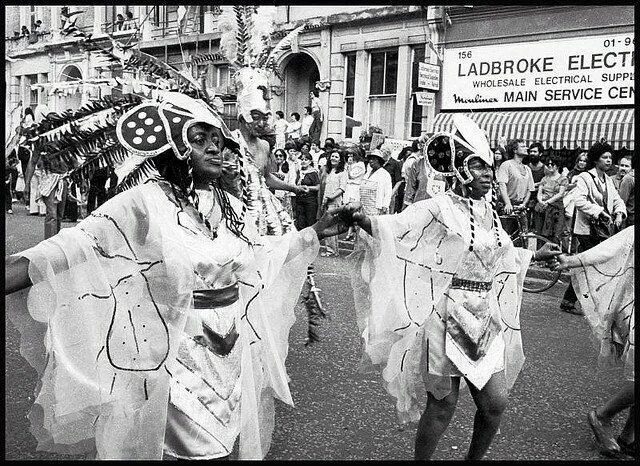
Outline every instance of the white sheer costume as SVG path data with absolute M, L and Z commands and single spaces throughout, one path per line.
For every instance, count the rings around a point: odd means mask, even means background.
M 293 310 L 302 286 L 308 264 L 316 257 L 319 246 L 315 233 L 309 229 L 276 237 L 259 237 L 249 226 L 244 233 L 256 244 L 252 247 L 231 233 L 221 221 L 215 239 L 165 194 L 159 182 L 149 182 L 119 194 L 75 227 L 70 228 L 20 254 L 30 260 L 29 274 L 33 284 L 28 297 L 29 313 L 12 316 L 22 334 L 21 351 L 42 377 L 30 418 L 39 449 L 73 453 L 88 452 L 95 448 L 99 459 L 162 459 L 163 449 L 179 456 L 182 438 L 196 457 L 209 458 L 228 454 L 240 432 L 240 459 L 263 459 L 269 448 L 274 419 L 274 396 L 292 405 L 284 363 L 288 349 L 288 332 L 294 320 Z M 220 216 L 219 206 L 207 212 L 214 202 L 203 192 L 201 211 L 207 216 Z M 171 412 L 165 445 L 168 405 Z
M 572 270 L 571 280 L 582 308 L 596 338 L 599 349 L 599 365 L 609 366 L 622 365 L 626 379 L 634 381 L 635 324 L 634 271 L 634 227 L 630 226 L 596 246 L 577 255 L 582 266 Z
M 451 376 L 462 376 L 480 390 L 494 373 L 504 369 L 508 387 L 512 387 L 524 361 L 519 320 L 523 281 L 532 253 L 527 250 L 516 249 L 502 228 L 496 225 L 493 210 L 487 201 L 472 201 L 474 224 L 470 224 L 470 209 L 468 200 L 449 192 L 413 204 L 397 215 L 371 216 L 372 236 L 360 232 L 362 249 L 353 254 L 356 265 L 352 279 L 358 322 L 365 343 L 364 351 L 373 364 L 382 365 L 386 390 L 396 398 L 397 413 L 401 423 L 420 420 L 426 390 L 440 400 L 451 391 Z M 473 251 L 469 250 L 473 235 Z

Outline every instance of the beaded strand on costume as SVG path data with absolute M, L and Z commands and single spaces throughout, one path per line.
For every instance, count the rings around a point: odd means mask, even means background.
M 495 170 L 493 171 L 492 190 L 492 195 L 490 204 L 492 209 L 493 223 L 493 227 L 497 242 L 498 247 L 502 247 L 502 243 L 500 238 L 499 229 L 499 220 L 497 212 L 497 202 L 498 190 L 495 175 Z
M 473 251 L 474 242 L 475 238 L 475 222 L 473 210 L 473 201 L 469 196 L 467 199 L 470 215 L 470 222 L 471 238 L 469 247 L 469 251 Z
M 248 184 L 248 175 L 247 171 L 245 167 L 245 163 L 243 151 L 240 149 L 237 151 L 238 155 L 237 159 L 239 168 L 240 178 L 241 197 L 242 209 L 240 219 L 242 221 L 245 217 L 247 206 L 249 201 Z
M 193 177 L 193 167 L 191 157 L 187 157 L 186 161 L 188 168 L 188 175 L 187 175 L 189 184 L 188 189 L 187 196 L 190 201 L 194 207 L 199 216 L 201 220 L 207 228 L 212 234 L 213 239 L 217 238 L 217 231 L 211 227 L 211 224 L 207 218 L 200 212 L 199 207 L 199 197 L 196 192 Z

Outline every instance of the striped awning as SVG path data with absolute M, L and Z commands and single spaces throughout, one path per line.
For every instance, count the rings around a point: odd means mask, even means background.
M 605 139 L 616 150 L 625 147 L 631 151 L 634 147 L 634 109 L 597 109 L 591 110 L 527 111 L 464 113 L 475 121 L 487 134 L 492 147 L 497 147 L 500 136 L 507 139 L 522 138 L 528 143 L 541 142 L 545 148 L 565 149 L 587 148 L 596 142 Z M 434 120 L 431 132 L 450 131 L 452 127 L 452 113 L 439 113 Z

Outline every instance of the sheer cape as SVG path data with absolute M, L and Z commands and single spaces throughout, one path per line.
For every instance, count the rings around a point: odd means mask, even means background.
M 21 353 L 38 372 L 41 381 L 35 391 L 36 399 L 30 414 L 31 430 L 38 441 L 38 449 L 72 454 L 96 452 L 99 459 L 161 459 L 171 376 L 165 363 L 175 355 L 187 315 L 193 308 L 194 270 L 187 255 L 181 253 L 181 238 L 186 233 L 180 225 L 181 208 L 169 200 L 157 183 L 151 182 L 131 189 L 113 198 L 75 227 L 64 229 L 57 235 L 20 254 L 30 260 L 29 273 L 33 285 L 28 295 L 28 310 L 9 309 L 10 317 L 21 333 Z M 293 311 L 304 280 L 307 266 L 316 257 L 319 246 L 315 232 L 309 229 L 269 238 L 250 236 L 257 244 L 245 246 L 248 261 L 236 272 L 244 311 L 238 331 L 252 337 L 243 339 L 240 459 L 261 459 L 268 453 L 274 421 L 274 397 L 293 405 L 284 364 L 288 349 L 288 332 L 294 320 Z
M 439 373 L 429 365 L 430 356 L 439 348 L 425 348 L 424 332 L 444 333 L 443 298 L 470 244 L 469 219 L 461 217 L 455 209 L 449 194 L 443 194 L 412 204 L 399 214 L 372 217 L 372 236 L 360 231 L 361 247 L 351 257 L 354 264 L 352 280 L 358 325 L 364 341 L 363 369 L 371 363 L 381 366 L 386 390 L 396 398 L 397 414 L 401 423 L 418 421 L 423 410 L 426 392 L 430 392 L 440 400 L 450 392 L 450 373 Z M 508 387 L 512 387 L 524 361 L 519 319 L 523 280 L 532 255 L 531 251 L 515 248 L 501 227 L 499 233 L 502 245 L 493 276 L 486 276 L 484 280 L 493 282 L 491 299 L 499 308 L 502 324 L 502 337 L 505 343 L 504 366 Z
M 634 227 L 630 226 L 594 247 L 578 255 L 582 266 L 571 271 L 571 280 L 585 316 L 591 327 L 599 350 L 598 365 L 603 366 L 623 366 L 625 379 L 634 380 L 635 324 L 634 239 Z

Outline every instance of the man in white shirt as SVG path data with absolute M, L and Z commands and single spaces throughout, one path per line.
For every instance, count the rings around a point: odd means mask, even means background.
M 505 205 L 504 210 L 506 214 L 511 214 L 514 206 L 524 205 L 526 206 L 532 193 L 535 189 L 534 179 L 530 168 L 523 163 L 523 158 L 529 153 L 525 142 L 521 139 L 515 139 L 507 142 L 507 153 L 513 157 L 502 163 L 496 174 L 496 178 L 499 184 L 501 197 Z
M 385 162 L 384 158 L 380 150 L 372 150 L 369 156 L 369 166 L 361 184 L 361 202 L 366 213 L 379 215 L 388 213 L 391 198 L 392 186 L 391 176 L 386 170 L 381 168 Z M 374 195 L 371 194 L 374 190 Z
M 311 107 L 307 106 L 305 108 L 305 115 L 302 120 L 301 129 L 301 137 L 304 136 L 309 136 L 309 130 L 311 127 L 314 121 L 314 117 L 312 115 L 312 111 Z

